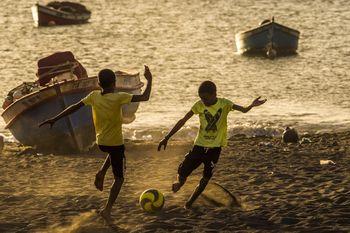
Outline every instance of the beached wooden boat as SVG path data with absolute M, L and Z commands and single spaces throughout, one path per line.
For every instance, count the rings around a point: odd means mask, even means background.
M 261 23 L 259 27 L 246 31 L 235 34 L 237 51 L 241 54 L 262 54 L 268 56 L 269 58 L 273 58 L 277 56 L 282 56 L 287 55 L 296 54 L 300 32 L 296 30 L 274 22 L 274 17 L 270 20 L 265 20 Z
M 35 26 L 46 26 L 63 25 L 78 24 L 87 23 L 91 16 L 91 12 L 82 4 L 65 1 L 60 2 L 54 1 L 47 4 L 48 5 L 43 5 L 38 3 L 31 7 L 34 22 Z
M 46 119 L 54 116 L 68 106 L 80 100 L 93 90 L 99 89 L 97 77 L 91 77 L 89 78 L 84 78 L 68 80 L 64 80 L 59 82 L 50 83 L 40 87 L 35 91 L 25 95 L 15 100 L 10 105 L 6 106 L 2 116 L 6 124 L 6 127 L 20 143 L 38 148 L 39 150 L 59 152 L 79 152 L 86 151 L 95 142 L 95 135 L 90 106 L 85 106 L 73 114 L 60 120 L 50 129 L 48 126 L 38 127 L 39 123 Z M 116 72 L 117 78 L 117 90 L 140 95 L 143 84 L 140 80 L 138 73 L 130 74 L 123 72 Z M 123 113 L 123 123 L 131 123 L 135 118 L 135 113 L 138 108 L 139 103 L 131 103 L 123 106 L 122 115 Z

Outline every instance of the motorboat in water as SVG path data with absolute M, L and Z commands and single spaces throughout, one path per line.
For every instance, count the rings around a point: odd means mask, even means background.
M 274 21 L 274 17 L 270 20 L 265 20 L 261 22 L 259 26 L 253 29 L 246 31 L 238 33 L 235 35 L 237 51 L 241 54 L 260 54 L 265 55 L 270 58 L 278 56 L 292 55 L 297 53 L 300 32 L 296 30 L 277 23 Z
M 45 5 L 37 3 L 31 7 L 34 22 L 35 26 L 44 26 L 65 25 L 78 24 L 87 23 L 91 16 L 91 13 L 83 4 L 66 1 L 53 1 Z

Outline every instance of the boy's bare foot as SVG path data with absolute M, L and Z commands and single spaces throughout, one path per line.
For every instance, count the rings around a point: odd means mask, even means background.
M 99 212 L 100 216 L 108 222 L 111 222 L 112 221 L 110 212 L 105 209 L 103 209 L 103 210 Z
M 95 186 L 98 190 L 103 191 L 103 186 L 105 173 L 104 175 L 100 170 L 98 173 L 97 171 L 97 175 L 96 173 L 94 184 Z
M 180 189 L 182 185 L 178 182 L 176 182 L 172 184 L 172 191 L 175 193 L 180 190 Z

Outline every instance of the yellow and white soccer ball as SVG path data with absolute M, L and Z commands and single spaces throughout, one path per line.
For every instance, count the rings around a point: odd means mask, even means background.
M 147 212 L 151 212 L 152 213 L 161 210 L 164 204 L 164 195 L 159 191 L 155 189 L 147 189 L 149 190 L 145 190 L 140 196 L 139 201 L 141 208 Z

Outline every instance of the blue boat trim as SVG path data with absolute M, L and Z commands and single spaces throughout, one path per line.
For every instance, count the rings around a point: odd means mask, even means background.
M 270 22 L 270 23 L 262 25 L 257 28 L 252 29 L 247 31 L 237 33 L 236 36 L 243 37 L 243 38 L 246 37 L 250 36 L 255 33 L 266 30 L 272 26 L 273 26 L 281 30 L 291 34 L 297 37 L 299 37 L 300 33 L 299 31 L 288 27 L 277 23 L 275 22 Z

